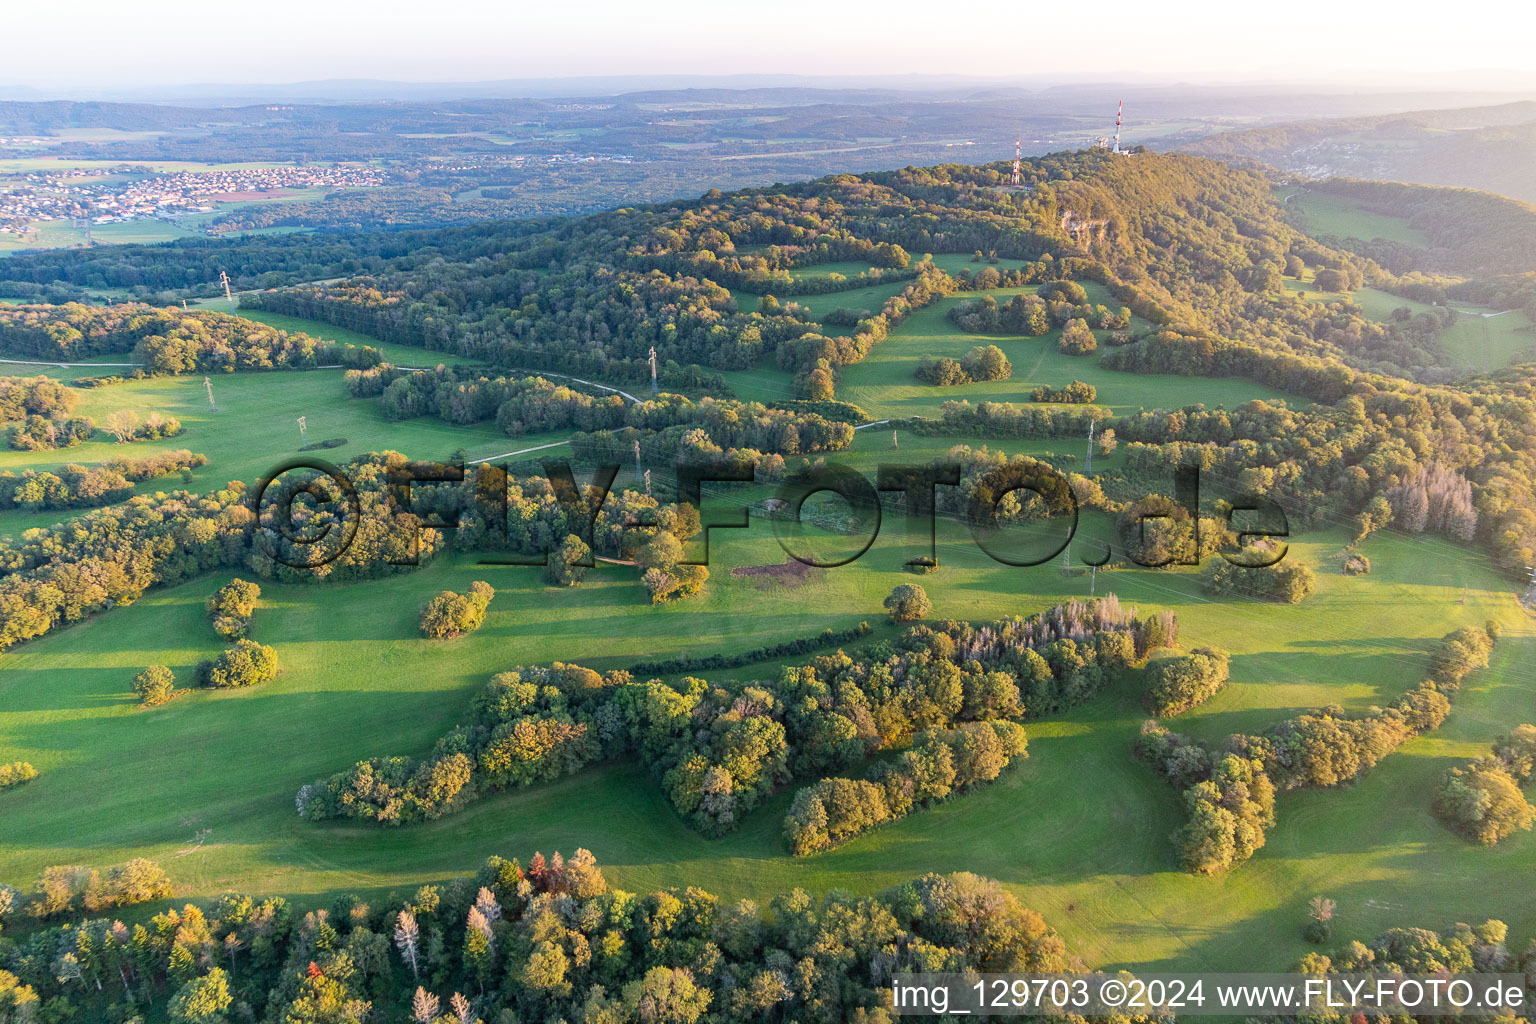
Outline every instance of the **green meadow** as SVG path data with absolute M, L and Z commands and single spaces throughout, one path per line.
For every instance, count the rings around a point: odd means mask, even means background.
M 701 599 L 653 609 L 631 568 L 603 565 L 578 589 L 549 590 L 535 569 L 478 566 L 461 555 L 382 581 L 347 586 L 265 584 L 252 635 L 277 647 L 284 672 L 275 683 L 240 693 L 188 693 L 160 709 L 137 709 L 128 682 L 146 663 L 168 663 L 185 683 L 196 661 L 220 649 L 201 605 L 227 572 L 164 591 L 5 654 L 0 760 L 29 759 L 44 776 L 0 798 L 0 881 L 23 886 L 47 863 L 111 863 L 143 854 L 164 864 L 191 898 L 238 888 L 326 903 L 341 889 L 380 894 L 463 873 L 489 853 L 590 847 L 615 884 L 637 890 L 694 883 L 723 896 L 763 898 L 789 887 L 872 891 L 925 871 L 971 870 L 1000 878 L 1050 919 L 1081 954 L 1102 965 L 1223 969 L 1296 959 L 1305 900 L 1322 891 L 1338 900 L 1341 937 L 1364 937 L 1392 924 L 1521 912 L 1536 845 L 1527 834 L 1487 851 L 1469 847 L 1428 814 L 1431 783 L 1451 760 L 1474 755 L 1531 708 L 1536 633 L 1480 557 L 1447 542 L 1372 538 L 1364 548 L 1378 568 L 1370 577 L 1343 578 L 1331 565 L 1345 535 L 1328 532 L 1301 539 L 1292 553 L 1319 568 L 1319 592 L 1299 607 L 1210 602 L 1189 573 L 1137 569 L 1100 573 L 1096 592 L 1179 614 L 1184 647 L 1215 642 L 1234 651 L 1232 686 L 1176 726 L 1211 740 L 1329 702 L 1357 710 L 1388 699 L 1422 677 L 1431 641 L 1452 627 L 1498 617 L 1510 629 L 1492 668 L 1470 679 L 1447 726 L 1402 748 L 1352 787 L 1280 796 L 1279 823 L 1261 854 L 1219 880 L 1178 871 L 1167 836 L 1181 819 L 1174 791 L 1131 754 L 1142 712 L 1133 679 L 1064 717 L 1029 723 L 1030 759 L 990 788 L 870 833 L 835 851 L 800 861 L 786 857 L 778 829 L 792 786 L 723 840 L 707 841 L 684 826 L 639 767 L 610 763 L 553 784 L 490 798 L 438 823 L 398 830 L 299 821 L 291 804 L 296 788 L 368 755 L 425 753 L 491 673 L 522 663 L 575 660 L 603 670 L 688 651 L 738 650 L 880 618 L 879 602 L 915 549 L 890 522 L 871 551 L 851 566 L 814 572 L 797 586 L 732 575 L 731 568 L 782 562 L 784 553 L 763 526 L 714 534 L 710 583 Z M 1031 612 L 1088 592 L 1088 576 L 1064 576 L 1056 565 L 1018 570 L 991 561 L 953 524 L 941 523 L 940 573 L 922 578 L 939 615 L 979 619 Z M 419 638 L 415 609 L 440 588 L 461 590 L 480 577 L 498 588 L 485 627 L 447 643 Z M 778 671 L 766 664 L 723 674 L 743 679 Z M 1507 922 L 1521 935 L 1536 927 L 1533 914 Z
M 1457 322 L 1440 336 L 1440 343 L 1454 363 L 1479 371 L 1489 371 L 1503 368 L 1517 361 L 1527 361 L 1536 356 L 1536 337 L 1527 314 L 1523 310 L 1502 311 L 1469 309 L 1460 309 Z
M 312 454 L 336 464 L 368 451 L 394 449 L 422 459 L 444 459 L 460 448 L 472 459 L 500 455 L 565 439 L 566 434 L 509 438 L 491 422 L 461 428 L 433 417 L 393 423 L 380 415 L 376 401 L 349 398 L 340 369 L 220 375 L 211 380 L 217 408 L 210 408 L 203 376 L 157 377 L 83 391 L 75 412 L 101 422 L 110 412 L 129 408 L 142 415 L 155 411 L 182 421 L 183 433 L 171 438 L 122 446 L 99 429 L 93 440 L 68 449 L 31 452 L 0 450 L 0 470 L 50 470 L 67 463 L 94 465 L 118 455 L 137 456 L 156 450 L 185 448 L 208 456 L 208 464 L 192 472 L 189 483 L 175 476 L 141 482 L 136 489 L 143 494 L 185 488 L 200 491 L 217 489 L 232 479 L 253 483 L 283 461 L 298 456 L 301 440 L 297 419 L 305 416 L 309 442 L 342 437 L 347 444 Z M 27 528 L 47 525 L 80 512 L 0 511 L 0 534 L 18 535 Z
M 959 330 L 946 313 L 965 299 L 957 296 L 944 299 L 912 314 L 862 361 L 844 369 L 838 397 L 858 404 L 877 418 L 937 415 L 945 401 L 955 400 L 1029 403 L 1032 390 L 1041 385 L 1060 387 L 1075 379 L 1094 385 L 1098 392 L 1097 403 L 1119 414 L 1200 403 L 1233 407 L 1257 398 L 1306 402 L 1247 380 L 1130 374 L 1102 368 L 1098 362 L 1105 351 L 1102 342 L 1109 332 L 1096 332 L 1102 344 L 1098 354 L 1071 357 L 1058 351 L 1059 329 L 1038 338 L 978 336 Z M 913 374 L 921 359 L 948 356 L 959 360 L 974 346 L 996 343 L 1012 362 L 1013 374 L 1009 380 L 948 387 L 932 387 L 917 380 Z M 1003 289 L 991 294 L 1000 301 L 1027 289 Z
M 844 368 L 836 397 L 859 405 L 875 419 L 938 415 L 945 401 L 958 400 L 1030 403 L 1032 390 L 1042 385 L 1060 388 L 1075 379 L 1094 385 L 1098 392 L 1096 403 L 1120 414 L 1200 403 L 1233 407 L 1254 399 L 1285 400 L 1294 406 L 1306 406 L 1308 401 L 1247 380 L 1130 374 L 1100 367 L 1109 331 L 1095 331 L 1102 345 L 1096 354 L 1068 356 L 1058 351 L 1059 329 L 1037 338 L 978 335 L 965 332 L 948 319 L 949 310 L 975 296 L 963 294 L 942 299 L 910 315 L 861 362 Z M 937 388 L 917 380 L 914 373 L 921 359 L 948 356 L 958 360 L 977 345 L 997 344 L 1009 358 L 1014 372 L 1009 380 Z M 741 399 L 765 402 L 794 399 L 793 375 L 765 364 L 748 371 L 724 371 L 721 375 Z M 797 298 L 803 304 L 820 301 L 815 310 L 819 315 L 841 305 L 856 305 L 854 297 L 867 294 L 872 298 L 899 293 L 900 285 L 890 284 L 871 289 Z M 1102 286 L 1089 282 L 1086 286 L 1092 303 L 1116 305 Z M 1002 303 L 1013 295 L 1032 292 L 1035 286 L 994 290 L 987 293 Z M 756 295 L 738 293 L 752 302 L 742 308 L 755 308 Z M 1132 327 L 1143 330 L 1147 325 L 1138 319 Z
M 1292 196 L 1286 206 L 1288 211 L 1298 215 L 1308 233 L 1320 236 L 1332 236 L 1370 241 L 1380 238 L 1405 244 L 1422 245 L 1426 243 L 1425 235 L 1403 218 L 1392 217 L 1366 210 L 1348 198 L 1312 191 Z M 1287 193 L 1297 191 L 1292 187 Z
M 1442 332 L 1438 340 L 1451 365 L 1461 367 L 1471 372 L 1489 372 L 1536 356 L 1536 335 L 1524 310 L 1499 310 L 1452 302 L 1449 307 L 1458 311 L 1458 318 L 1452 326 Z M 1353 292 L 1331 293 L 1316 291 L 1311 284 L 1315 271 L 1309 267 L 1299 279 L 1287 278 L 1284 282 L 1286 291 L 1293 294 L 1305 293 L 1306 302 L 1328 302 L 1349 299 L 1359 305 L 1367 317 L 1382 322 L 1388 321 L 1394 311 L 1405 307 L 1416 314 L 1432 309 L 1432 305 L 1368 287 Z

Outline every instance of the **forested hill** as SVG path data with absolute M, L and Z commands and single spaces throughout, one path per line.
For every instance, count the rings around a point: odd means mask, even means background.
M 838 287 L 791 279 L 794 269 L 831 261 L 864 260 L 873 268 L 913 276 L 912 257 L 925 253 L 984 253 L 1028 260 L 1090 257 L 1108 269 L 1093 274 L 1116 278 L 1145 297 L 1151 317 L 1217 327 L 1207 312 L 1212 305 L 1239 300 L 1270 281 L 1262 266 L 1282 270 L 1287 254 L 1306 249 L 1319 259 L 1339 260 L 1284 223 L 1263 176 L 1199 158 L 1145 154 L 1126 161 L 1099 150 L 1027 160 L 1023 191 L 1006 190 L 1007 165 L 942 166 L 854 176 L 839 175 L 803 184 L 745 191 L 565 220 L 503 222 L 429 231 L 264 237 L 19 254 L 0 267 L 6 285 L 139 289 L 144 292 L 208 288 L 222 269 L 240 289 L 279 287 L 309 280 L 370 275 L 373 289 L 410 296 L 441 290 L 437 303 L 461 317 L 485 300 L 473 283 L 494 280 L 511 288 L 505 306 L 517 306 L 516 291 L 547 290 L 529 272 L 660 271 L 782 297 Z
M 572 366 L 634 380 L 652 345 L 664 362 L 743 370 L 766 358 L 796 372 L 855 363 L 912 309 L 958 289 L 1070 279 L 1099 281 L 1116 301 L 1152 325 L 1259 344 L 1271 350 L 1405 377 L 1437 362 L 1433 324 L 1378 324 L 1334 303 L 1303 302 L 1282 287 L 1282 277 L 1315 271 L 1322 292 L 1345 293 L 1366 284 L 1427 301 L 1454 297 L 1536 308 L 1536 210 L 1486 193 L 1350 183 L 1328 185 L 1425 221 L 1431 250 L 1382 249 L 1377 260 L 1328 246 L 1291 225 L 1264 174 L 1193 156 L 1140 154 L 1127 158 L 1093 149 L 1027 160 L 1023 188 L 1009 189 L 1007 164 L 913 168 L 750 190 L 567 219 L 508 221 L 424 231 L 269 237 L 19 254 L 0 264 L 0 292 L 53 300 L 70 288 L 123 288 L 151 300 L 208 288 L 226 271 L 240 290 L 265 289 L 247 303 L 362 330 L 377 337 L 527 368 Z M 840 309 L 815 319 L 786 299 L 910 281 L 880 309 Z M 925 254 L 975 254 L 982 258 L 949 274 L 923 261 Z M 1472 274 L 1473 280 L 1423 276 L 1426 269 Z M 806 272 L 833 262 L 848 274 Z M 1307 394 L 1315 388 L 1294 381 L 1278 384 Z
M 4 262 L 0 292 L 73 286 L 172 289 L 204 285 L 226 269 L 245 290 L 244 305 L 355 329 L 383 341 L 453 353 L 500 369 L 573 373 L 612 385 L 647 382 L 654 348 L 664 389 L 729 395 L 717 371 L 779 372 L 800 400 L 797 417 L 858 417 L 834 401 L 845 368 L 863 360 L 915 311 L 961 291 L 976 295 L 960 309 L 971 329 L 1017 336 L 1070 325 L 1118 332 L 1102 365 L 1115 370 L 1202 378 L 1243 377 L 1319 403 L 1307 416 L 1322 450 L 1302 453 L 1279 445 L 1261 455 L 1277 482 L 1346 516 L 1435 458 L 1462 473 L 1489 503 L 1480 531 L 1512 574 L 1536 557 L 1536 516 L 1531 516 L 1535 415 L 1527 398 L 1536 364 L 1472 387 L 1449 385 L 1463 374 L 1439 339 L 1458 313 L 1426 305 L 1453 299 L 1536 312 L 1536 254 L 1520 227 L 1457 233 L 1458 218 L 1494 225 L 1503 210 L 1530 211 L 1500 198 L 1459 190 L 1405 190 L 1398 205 L 1417 205 L 1441 227 L 1428 235 L 1445 264 L 1477 271 L 1468 279 L 1427 273 L 1426 250 L 1383 252 L 1391 266 L 1310 237 L 1287 220 L 1285 206 L 1264 174 L 1199 157 L 1091 150 L 1026 160 L 1021 188 L 1008 187 L 1008 164 L 915 168 L 728 193 L 571 219 L 503 222 L 429 231 L 272 238 L 18 255 Z M 132 351 L 142 340 L 82 306 L 9 316 L 30 356 L 59 358 L 75 335 L 110 338 L 109 351 Z M 389 390 L 390 405 L 403 415 L 431 414 L 441 381 L 379 374 L 357 386 Z M 656 433 L 688 428 L 669 412 L 646 405 L 634 418 L 582 427 Z M 1406 301 L 1389 316 L 1369 316 L 1352 298 L 1365 286 Z M 1178 461 L 1185 436 L 1172 426 L 1147 435 Z M 1202 442 L 1237 445 L 1239 438 L 1224 426 Z M 875 298 L 838 306 L 835 295 L 854 292 Z M 721 449 L 761 442 L 721 435 Z M 615 439 L 603 436 L 587 447 L 608 452 Z M 1253 452 L 1222 455 L 1251 466 Z M 506 382 L 479 389 L 506 397 Z M 1336 446 L 1355 448 L 1341 463 Z

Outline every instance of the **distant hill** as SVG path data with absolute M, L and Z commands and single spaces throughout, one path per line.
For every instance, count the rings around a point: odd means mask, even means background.
M 1470 187 L 1499 193 L 1527 201 L 1536 201 L 1536 177 L 1530 170 L 1536 162 L 1536 102 L 1524 101 L 1493 106 L 1416 111 L 1410 113 L 1299 122 L 1217 134 L 1177 146 L 1182 151 L 1238 162 L 1257 161 L 1311 177 L 1351 177 Z

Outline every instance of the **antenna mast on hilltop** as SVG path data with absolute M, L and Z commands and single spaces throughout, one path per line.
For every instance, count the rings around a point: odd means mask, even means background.
M 1123 114 L 1123 98 L 1119 102 L 1117 110 L 1116 127 L 1113 146 L 1113 152 L 1117 154 L 1121 153 L 1120 146 L 1120 137 Z
M 1020 137 L 1016 139 L 1016 154 L 1013 162 L 1010 183 L 1012 187 L 1020 187 L 1022 184 L 1021 163 L 1022 147 L 1022 139 Z

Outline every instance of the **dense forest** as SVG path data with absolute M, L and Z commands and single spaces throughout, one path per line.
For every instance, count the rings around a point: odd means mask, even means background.
M 579 848 L 570 856 L 534 854 L 527 863 L 492 856 L 475 875 L 374 903 L 343 894 L 329 907 L 303 912 L 283 898 L 227 894 L 207 906 L 168 907 L 136 924 L 97 914 L 117 906 L 165 900 L 169 882 L 154 864 L 127 865 L 152 882 L 125 888 L 115 902 L 91 898 L 85 918 L 0 937 L 0 1021 L 64 1023 L 144 1021 L 146 1012 L 178 1024 L 244 1020 L 292 1024 L 363 1024 L 367 1021 L 408 1020 L 422 1024 L 510 1024 L 532 1020 L 674 1024 L 792 1019 L 807 1022 L 877 1024 L 894 1020 L 889 987 L 894 976 L 915 971 L 1085 971 L 1055 930 L 995 881 L 965 873 L 924 876 L 873 897 L 786 891 L 761 908 L 748 899 L 731 904 L 695 886 L 640 894 L 610 888 L 592 854 Z M 98 874 L 83 868 L 59 867 L 45 874 L 32 898 L 0 886 L 0 928 L 29 916 L 46 921 L 71 915 L 74 879 Z

